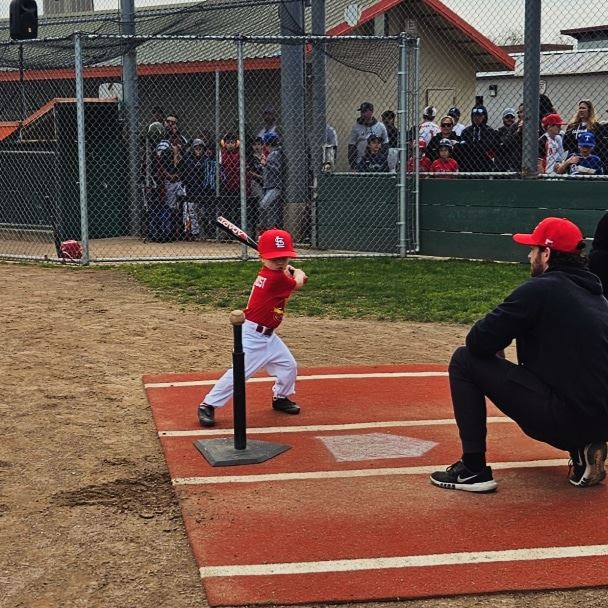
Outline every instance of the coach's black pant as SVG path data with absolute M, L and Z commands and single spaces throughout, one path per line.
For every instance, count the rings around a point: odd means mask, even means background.
M 486 358 L 474 357 L 466 347 L 460 347 L 453 354 L 449 367 L 449 380 L 454 412 L 464 453 L 480 453 L 486 450 L 486 396 L 504 413 L 515 421 L 528 436 L 551 445 L 559 449 L 570 451 L 592 442 L 607 441 L 608 419 L 605 415 L 591 418 L 571 408 L 545 384 L 525 367 L 517 365 L 497 356 Z

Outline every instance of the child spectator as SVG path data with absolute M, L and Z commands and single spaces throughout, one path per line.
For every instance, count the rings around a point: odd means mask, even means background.
M 389 171 L 395 171 L 398 163 L 400 142 L 400 131 L 395 125 L 395 112 L 391 110 L 386 110 L 381 116 L 383 125 L 384 124 L 387 131 L 388 139 L 388 144 L 387 159 Z
M 566 173 L 577 175 L 604 175 L 604 170 L 603 165 L 599 157 L 591 153 L 595 145 L 595 135 L 590 131 L 586 131 L 579 134 L 577 141 L 579 152 L 570 154 L 566 160 L 556 166 L 556 172 L 561 174 Z
M 388 172 L 387 152 L 383 150 L 383 141 L 381 137 L 375 134 L 369 134 L 366 152 L 358 164 L 357 169 L 358 172 Z
M 228 132 L 221 143 L 220 177 L 221 189 L 221 214 L 229 220 L 238 224 L 240 221 L 240 156 L 239 147 L 240 143 L 234 132 Z
M 431 168 L 432 162 L 429 157 L 425 154 L 426 146 L 424 140 L 420 139 L 417 146 L 413 151 L 418 157 L 419 167 L 419 172 L 424 173 L 430 172 Z M 407 165 L 407 172 L 414 172 L 415 170 L 416 157 L 413 154 L 409 159 Z
M 439 158 L 432 162 L 431 169 L 430 169 L 432 173 L 454 173 L 458 172 L 458 162 L 450 156 L 453 150 L 453 142 L 448 138 L 440 140 L 438 148 Z M 447 178 L 453 176 L 442 176 Z
M 258 249 L 262 267 L 254 282 L 245 311 L 245 321 L 242 332 L 243 348 L 245 355 L 245 379 L 249 378 L 263 368 L 272 376 L 277 376 L 273 388 L 272 410 L 293 415 L 299 414 L 301 408 L 288 397 L 294 394 L 297 374 L 297 363 L 288 348 L 274 331 L 283 320 L 286 303 L 294 290 L 302 287 L 307 277 L 302 270 L 289 266 L 290 259 L 297 255 L 293 247 L 292 236 L 284 230 L 270 230 L 261 234 L 258 243 Z M 198 418 L 201 426 L 210 427 L 215 425 L 215 410 L 224 406 L 233 394 L 233 370 L 229 369 L 218 381 L 204 398 L 198 409 Z
M 539 164 L 538 169 L 539 173 L 551 174 L 556 172 L 556 166 L 564 160 L 565 156 L 562 137 L 560 133 L 561 126 L 565 123 L 559 114 L 552 113 L 545 116 L 542 120 L 542 124 L 545 129 L 545 133 L 539 138 Z

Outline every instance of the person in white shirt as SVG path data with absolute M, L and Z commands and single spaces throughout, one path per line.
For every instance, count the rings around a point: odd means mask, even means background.
M 430 141 L 431 138 L 440 132 L 440 128 L 434 121 L 438 110 L 432 106 L 426 106 L 423 111 L 423 121 L 419 127 L 419 139 L 423 140 L 427 146 Z
M 556 113 L 552 113 L 545 116 L 542 120 L 542 124 L 545 129 L 545 133 L 539 138 L 539 164 L 538 169 L 539 173 L 551 174 L 556 172 L 556 165 L 562 162 L 565 157 L 565 153 L 563 145 L 563 138 L 560 132 L 561 128 L 565 123 L 560 115 Z
M 452 107 L 448 110 L 447 115 L 452 117 L 454 120 L 454 126 L 453 131 L 460 137 L 466 125 L 460 122 L 461 110 L 457 107 Z

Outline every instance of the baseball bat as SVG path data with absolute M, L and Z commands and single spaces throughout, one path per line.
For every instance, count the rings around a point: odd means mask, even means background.
M 258 243 L 239 227 L 222 216 L 216 218 L 216 225 L 225 232 L 240 242 L 258 251 Z M 290 269 L 290 273 L 294 275 L 293 269 Z M 306 278 L 305 282 L 307 282 Z
M 242 243 L 256 250 L 258 249 L 258 243 L 244 231 L 232 222 L 220 215 L 216 220 L 216 223 L 218 227 L 231 236 Z

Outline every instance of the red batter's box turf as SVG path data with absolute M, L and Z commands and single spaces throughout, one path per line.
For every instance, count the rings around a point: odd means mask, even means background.
M 300 417 L 272 412 L 269 401 L 271 383 L 264 380 L 247 384 L 249 438 L 290 444 L 291 450 L 259 465 L 212 468 L 193 445 L 194 440 L 231 435 L 231 406 L 217 413 L 218 428 L 199 429 L 195 409 L 214 374 L 148 376 L 143 380 L 180 504 L 191 545 L 211 605 L 287 604 L 401 599 L 516 590 L 560 589 L 608 585 L 608 520 L 602 515 L 607 489 L 603 486 L 580 490 L 567 483 L 566 454 L 530 439 L 490 406 L 488 459 L 493 463 L 500 490 L 492 495 L 477 495 L 441 490 L 430 485 L 427 473 L 455 461 L 460 452 L 457 430 L 453 422 L 445 366 L 391 366 L 300 370 L 297 400 L 303 407 Z M 419 455 L 386 458 L 365 450 L 353 460 L 337 460 L 323 440 L 344 436 L 369 447 L 372 437 L 388 438 L 398 442 L 422 442 L 428 449 Z

